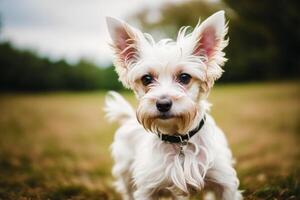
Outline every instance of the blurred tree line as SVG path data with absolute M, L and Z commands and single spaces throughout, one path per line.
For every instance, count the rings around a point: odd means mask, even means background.
M 195 26 L 199 18 L 204 19 L 213 13 L 222 9 L 226 11 L 227 19 L 229 19 L 229 33 L 230 43 L 225 51 L 229 60 L 225 67 L 225 72 L 220 81 L 229 82 L 263 80 L 288 79 L 294 79 L 299 78 L 300 72 L 300 61 L 299 57 L 300 41 L 300 1 L 296 0 L 291 0 L 287 1 L 281 0 L 229 0 L 217 1 L 191 0 L 176 4 L 165 4 L 159 10 L 154 12 L 150 9 L 144 9 L 132 16 L 132 18 L 138 21 L 145 30 L 159 37 L 166 36 L 170 36 L 175 37 L 180 27 L 188 25 Z M 72 65 L 63 60 L 53 62 L 47 58 L 42 58 L 32 51 L 15 49 L 9 42 L 2 42 L 0 45 L 0 90 L 40 91 L 51 90 L 82 90 L 103 89 L 118 90 L 123 88 L 117 80 L 117 76 L 112 65 L 106 68 L 102 68 L 86 60 L 82 60 L 76 64 Z
M 215 12 L 222 9 L 226 11 L 226 16 L 229 22 L 229 29 L 228 36 L 230 40 L 229 45 L 225 50 L 228 61 L 225 66 L 225 72 L 220 81 L 232 82 L 241 81 L 266 80 L 298 78 L 300 74 L 300 61 L 299 57 L 300 53 L 300 0 L 294 0 L 229 0 L 217 1 L 191 0 L 176 4 L 166 4 L 160 8 L 159 13 L 150 9 L 145 9 L 130 18 L 134 19 L 138 18 L 138 23 L 147 31 L 159 37 L 168 36 L 175 38 L 180 27 L 188 25 L 194 27 L 198 21 L 199 17 L 203 20 Z M 165 34 L 161 35 L 162 30 Z
M 10 43 L 4 42 L 6 43 L 0 43 L 0 90 L 5 91 L 9 90 L 30 91 L 68 90 L 91 90 L 95 89 L 114 90 L 118 90 L 122 88 L 121 84 L 118 81 L 117 75 L 114 71 L 114 67 L 110 66 L 105 68 L 101 68 L 90 62 L 83 60 L 74 65 L 68 64 L 66 61 L 62 60 L 54 62 L 46 58 L 41 58 L 33 52 L 26 50 L 21 50 L 15 49 Z

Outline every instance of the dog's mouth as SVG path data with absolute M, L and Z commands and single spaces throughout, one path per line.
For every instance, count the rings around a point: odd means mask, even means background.
M 164 113 L 160 113 L 158 116 L 159 119 L 164 120 L 170 119 L 175 117 L 175 116 L 168 112 Z

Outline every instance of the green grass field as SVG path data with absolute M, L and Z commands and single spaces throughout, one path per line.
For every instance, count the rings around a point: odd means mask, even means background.
M 0 94 L 0 199 L 121 199 L 112 187 L 112 178 L 110 172 L 112 164 L 109 147 L 112 141 L 117 124 L 109 124 L 104 117 L 102 110 L 105 92 L 70 93 L 66 92 L 58 93 L 30 94 Z M 269 83 L 216 86 L 211 94 L 210 99 L 213 104 L 212 113 L 220 127 L 225 131 L 237 162 L 236 166 L 241 182 L 241 189 L 245 190 L 244 194 L 247 199 L 300 199 L 300 96 L 300 82 L 284 82 L 282 83 Z M 132 94 L 126 94 L 127 98 L 135 104 Z

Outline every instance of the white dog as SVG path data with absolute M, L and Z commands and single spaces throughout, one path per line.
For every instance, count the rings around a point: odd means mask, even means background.
M 118 93 L 112 91 L 107 98 L 105 109 L 109 118 L 121 122 L 121 127 L 117 130 L 112 147 L 112 154 L 115 162 L 113 173 L 116 179 L 116 190 L 122 194 L 123 199 L 147 200 L 152 199 L 158 199 L 162 193 L 168 192 L 173 199 L 188 199 L 191 194 L 201 190 L 206 186 L 212 188 L 219 199 L 230 200 L 238 200 L 242 199 L 241 193 L 238 189 L 239 181 L 233 166 L 232 155 L 223 132 L 218 128 L 213 119 L 208 113 L 209 105 L 206 100 L 215 80 L 219 78 L 223 71 L 221 67 L 226 60 L 223 49 L 229 42 L 224 38 L 227 32 L 225 21 L 224 12 L 220 11 L 214 14 L 203 22 L 198 24 L 191 33 L 187 34 L 188 27 L 180 28 L 176 42 L 166 38 L 156 43 L 149 34 L 144 34 L 122 21 L 108 17 L 107 22 L 112 41 L 112 46 L 116 55 L 115 66 L 120 80 L 124 86 L 133 90 L 139 102 L 136 113 L 132 108 Z

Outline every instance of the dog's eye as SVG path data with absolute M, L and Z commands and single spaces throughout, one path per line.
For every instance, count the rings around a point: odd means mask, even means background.
M 151 75 L 147 74 L 148 75 L 144 75 L 141 79 L 142 82 L 144 86 L 146 86 L 152 83 L 153 81 L 153 77 Z
M 183 84 L 188 84 L 190 81 L 192 77 L 190 77 L 192 76 L 186 73 L 181 73 L 178 77 L 178 81 Z

